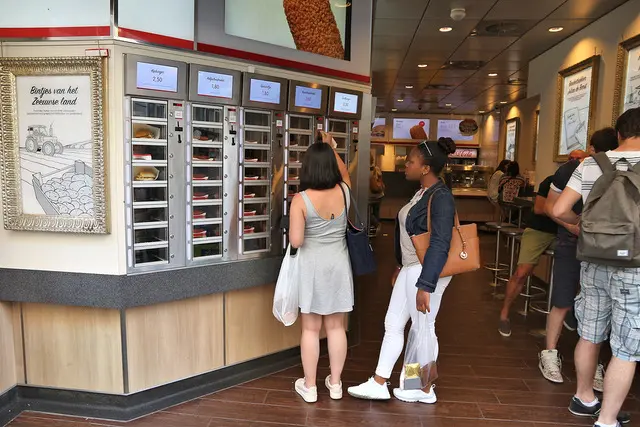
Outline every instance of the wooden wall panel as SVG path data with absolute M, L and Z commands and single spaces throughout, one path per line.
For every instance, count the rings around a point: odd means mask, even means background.
M 223 294 L 218 294 L 150 306 L 133 308 L 126 311 L 126 325 L 129 385 L 129 392 L 135 392 L 200 374 L 222 367 L 224 363 L 224 343 Z
M 226 338 L 226 364 L 234 364 L 298 346 L 300 338 L 300 320 L 290 327 L 285 327 L 275 319 L 272 313 L 273 296 L 275 285 L 267 285 L 243 290 L 230 292 L 225 294 Z
M 118 310 L 36 304 L 23 304 L 23 312 L 27 384 L 61 388 L 114 393 L 124 393 L 123 376 L 120 314 Z
M 21 364 L 17 359 L 16 356 L 21 354 L 21 350 L 16 349 L 16 345 L 22 344 L 15 338 L 14 311 L 14 304 L 6 302 L 0 302 L 0 395 L 20 382 L 18 371 Z

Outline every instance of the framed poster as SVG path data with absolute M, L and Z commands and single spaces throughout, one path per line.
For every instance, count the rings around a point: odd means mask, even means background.
M 559 162 L 567 161 L 569 152 L 579 149 L 587 151 L 589 135 L 592 131 L 594 119 L 600 59 L 600 55 L 595 55 L 573 66 L 558 72 L 557 87 L 555 146 L 554 161 Z
M 506 131 L 505 148 L 505 152 L 504 159 L 512 161 L 516 161 L 517 157 L 517 148 L 519 136 L 520 119 L 516 117 L 508 120 L 506 120 Z
M 534 128 L 533 143 L 533 162 L 534 166 L 537 162 L 538 154 L 538 148 L 539 128 L 539 124 L 540 110 L 536 110 L 534 118 L 535 118 Z
M 108 234 L 104 143 L 105 81 L 106 59 L 95 57 L 73 57 L 69 58 L 0 58 L 0 85 L 3 89 L 0 95 L 0 165 L 1 169 L 4 227 L 10 230 Z
M 614 93 L 614 103 L 612 123 L 614 127 L 619 116 L 624 112 L 632 108 L 636 108 L 640 107 L 640 34 L 619 44 L 618 50 L 616 74 L 616 81 Z

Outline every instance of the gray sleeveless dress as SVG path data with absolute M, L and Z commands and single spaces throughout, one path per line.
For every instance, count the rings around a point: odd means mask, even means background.
M 350 198 L 347 192 L 347 210 L 332 220 L 327 220 L 321 217 L 318 213 L 305 192 L 301 192 L 307 211 L 304 242 L 297 255 L 300 268 L 299 297 L 299 305 L 302 313 L 309 314 L 327 315 L 352 311 L 354 303 L 353 280 L 346 240 L 347 212 Z M 344 185 L 345 192 L 350 191 Z

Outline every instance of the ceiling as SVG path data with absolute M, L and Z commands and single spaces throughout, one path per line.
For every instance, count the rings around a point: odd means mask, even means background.
M 396 108 L 398 112 L 456 113 L 463 114 L 492 110 L 501 103 L 509 103 L 526 97 L 526 83 L 529 61 L 628 0 L 377 0 L 374 21 L 372 68 L 373 95 L 378 98 L 377 112 L 389 112 Z M 455 22 L 450 16 L 452 8 L 465 8 L 466 18 Z M 553 33 L 548 30 L 553 27 L 564 27 L 562 31 Z M 440 27 L 453 27 L 450 32 L 441 32 Z M 419 68 L 418 64 L 427 64 L 426 68 Z M 496 77 L 489 77 L 489 73 L 497 73 Z

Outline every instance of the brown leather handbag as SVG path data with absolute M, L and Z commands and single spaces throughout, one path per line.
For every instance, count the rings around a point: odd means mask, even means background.
M 476 224 L 461 225 L 456 211 L 454 225 L 448 258 L 442 271 L 439 277 L 447 277 L 469 272 L 474 271 L 480 268 L 480 254 L 479 241 Z M 432 195 L 429 200 L 427 210 L 427 232 L 412 237 L 412 242 L 415 248 L 417 256 L 422 265 L 428 248 L 430 244 L 431 218 L 431 209 Z

